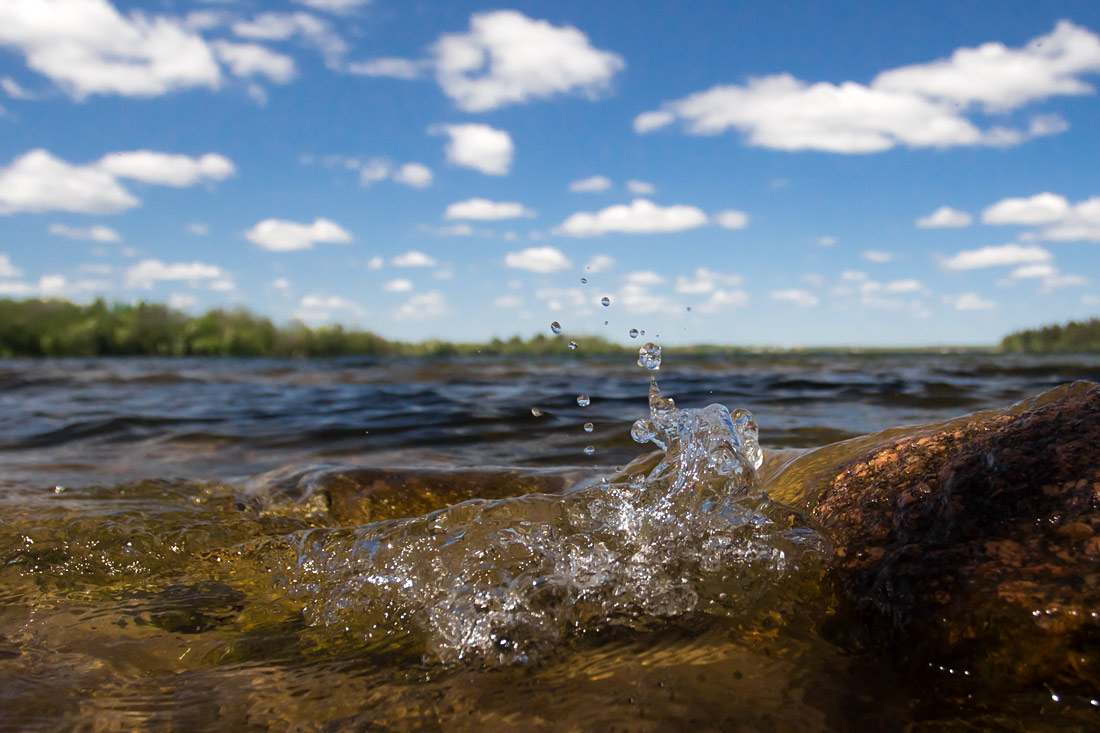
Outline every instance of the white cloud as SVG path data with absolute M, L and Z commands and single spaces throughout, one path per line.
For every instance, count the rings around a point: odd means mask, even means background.
M 413 162 L 409 162 L 402 165 L 393 175 L 393 180 L 399 183 L 416 188 L 425 188 L 431 185 L 433 178 L 432 171 L 426 166 L 422 164 Z
M 440 237 L 461 237 L 472 236 L 476 233 L 481 236 L 491 236 L 492 232 L 488 230 L 475 231 L 469 224 L 463 223 L 457 223 L 455 224 L 439 227 L 432 227 L 425 225 L 421 225 L 421 230 Z
M 360 183 L 365 186 L 387 179 L 391 175 L 392 169 L 392 165 L 386 160 L 379 158 L 373 158 L 363 165 L 360 171 Z
M 121 237 L 117 231 L 104 225 L 95 225 L 88 227 L 73 227 L 61 224 L 51 224 L 48 229 L 49 233 L 55 235 L 77 240 L 85 240 L 108 243 L 121 241 Z
M 941 263 L 944 268 L 950 270 L 964 270 L 998 266 L 1048 262 L 1051 258 L 1051 253 L 1041 247 L 1035 246 L 1026 246 L 1015 244 L 1007 244 L 996 246 L 989 246 L 973 250 L 964 250 L 949 258 L 944 259 Z
M 615 260 L 609 256 L 601 254 L 597 254 L 592 257 L 585 266 L 586 272 L 597 273 L 609 269 L 614 266 Z
M 410 280 L 403 278 L 397 278 L 386 282 L 383 286 L 383 290 L 390 292 L 404 292 L 411 291 L 414 287 L 412 282 Z
M 626 66 L 620 55 L 594 48 L 585 34 L 571 26 L 555 26 L 544 20 L 534 20 L 513 9 L 472 14 L 469 32 L 442 35 L 433 46 L 437 81 L 444 92 L 465 112 L 481 112 L 507 105 L 579 90 L 592 98 L 608 87 L 615 73 Z
M 789 302 L 801 307 L 808 307 L 817 306 L 820 301 L 816 296 L 806 290 L 798 289 L 789 289 L 769 292 L 769 297 L 774 300 L 782 302 Z
M 988 224 L 1011 224 L 1034 225 L 1055 223 L 1064 219 L 1070 211 L 1070 206 L 1065 197 L 1048 192 L 1044 192 L 1028 198 L 1019 197 L 1003 199 L 988 207 L 982 212 L 982 221 Z
M 893 259 L 893 255 L 888 252 L 877 250 L 866 250 L 861 253 L 862 258 L 868 261 L 876 263 L 883 263 L 891 261 Z
M 395 257 L 391 261 L 393 265 L 400 267 L 431 267 L 438 264 L 436 260 L 422 252 L 415 250 L 411 250 L 403 254 Z
M 262 248 L 272 251 L 310 250 L 318 243 L 347 243 L 352 241 L 352 235 L 333 221 L 323 218 L 318 218 L 311 224 L 275 219 L 267 219 L 259 222 L 243 234 L 247 239 Z
M 227 292 L 234 291 L 236 287 L 235 283 L 230 279 L 221 279 L 210 282 L 209 288 L 214 291 Z
M 737 230 L 747 228 L 750 217 L 744 212 L 736 210 L 725 210 L 715 214 L 715 220 L 718 225 L 724 228 Z
M 568 189 L 571 192 L 602 192 L 611 188 L 612 184 L 611 180 L 604 176 L 600 175 L 595 175 L 588 178 L 576 180 L 569 184 Z
M 496 202 L 481 198 L 472 198 L 464 201 L 456 202 L 449 205 L 444 214 L 445 219 L 460 219 L 490 221 L 502 220 L 535 216 L 535 212 L 516 202 Z
M 36 149 L 16 158 L 7 168 L 0 168 L 0 215 L 22 212 L 64 211 L 89 214 L 107 214 L 120 212 L 139 206 L 139 200 L 131 194 L 109 173 L 95 166 L 75 166 L 57 158 L 46 150 Z
M 311 294 L 303 297 L 294 313 L 295 318 L 308 323 L 320 323 L 332 321 L 334 317 L 333 311 L 342 311 L 350 313 L 358 318 L 364 315 L 365 311 L 358 303 L 339 296 L 330 296 Z
M 36 285 L 20 281 L 0 281 L 0 296 L 7 297 L 28 297 L 38 295 L 39 291 Z
M 981 310 L 996 308 L 996 303 L 981 298 L 978 294 L 972 292 L 968 292 L 955 297 L 945 296 L 944 302 L 959 310 Z
M 629 272 L 625 276 L 626 283 L 645 286 L 650 286 L 662 284 L 666 282 L 665 278 L 660 274 L 650 270 Z
M 10 97 L 14 99 L 25 100 L 35 99 L 35 95 L 23 88 L 20 84 L 10 77 L 0 78 L 0 88 Z
M 559 250 L 550 246 L 536 247 L 508 253 L 505 257 L 505 264 L 509 267 L 526 270 L 538 273 L 549 273 L 571 268 L 573 263 Z
M 1048 263 L 1035 263 L 1037 264 L 1024 265 L 1017 268 L 1009 275 L 1009 280 L 1038 280 L 1041 285 L 1041 291 L 1046 292 L 1063 287 L 1074 286 L 1083 286 L 1089 284 L 1089 280 L 1082 276 L 1062 273 L 1059 269 Z
M 1096 305 L 1100 305 L 1100 296 L 1092 295 L 1083 295 L 1080 300 L 1082 305 L 1087 305 L 1091 306 Z
M 838 240 L 835 236 L 826 235 L 819 238 L 817 244 L 822 247 L 830 247 L 836 244 Z
M 416 79 L 420 77 L 425 65 L 421 62 L 400 58 L 377 58 L 364 61 L 348 63 L 347 70 L 350 74 L 372 77 L 391 78 L 409 80 Z
M 1060 132 L 1068 127 L 1063 120 L 1049 116 L 1034 119 L 1028 129 L 1017 130 L 996 126 L 982 130 L 965 115 L 976 105 L 988 112 L 1003 112 L 1056 95 L 1092 93 L 1092 88 L 1076 77 L 1100 70 L 1100 37 L 1064 20 L 1050 34 L 1036 39 L 1022 49 L 1010 49 L 993 42 L 974 49 L 960 48 L 949 59 L 884 71 L 868 85 L 852 82 L 811 84 L 784 73 L 751 79 L 744 85 L 717 86 L 662 105 L 661 109 L 637 115 L 633 124 L 638 133 L 653 131 L 680 119 L 690 134 L 716 135 L 732 128 L 743 133 L 749 145 L 784 150 L 818 150 L 839 153 L 872 153 L 902 146 L 913 148 L 965 146 L 1006 146 L 1019 144 L 1028 138 Z
M 957 210 L 947 206 L 941 206 L 928 216 L 917 219 L 915 223 L 918 228 L 960 228 L 970 226 L 972 222 L 972 217 L 969 213 Z
M 131 288 L 151 289 L 158 281 L 187 281 L 194 283 L 205 280 L 225 280 L 228 275 L 221 267 L 196 261 L 189 263 L 166 263 L 158 259 L 146 259 L 129 268 L 126 273 L 126 287 Z
M 0 277 L 11 278 L 20 277 L 23 273 L 23 271 L 13 265 L 9 255 L 5 253 L 0 253 Z
M 675 289 L 677 293 L 686 294 L 702 294 L 715 292 L 721 285 L 738 286 L 743 283 L 743 278 L 736 275 L 727 275 L 701 267 L 696 269 L 693 277 L 677 276 Z
M 254 43 L 238 43 L 226 41 L 216 41 L 211 44 L 221 61 L 227 65 L 234 76 L 243 77 L 262 75 L 277 83 L 285 84 L 295 77 L 295 64 L 291 57 L 271 51 L 265 47 Z
M 233 175 L 236 169 L 233 163 L 221 155 L 210 153 L 194 159 L 185 155 L 160 153 L 148 150 L 112 153 L 105 156 L 96 164 L 98 168 L 116 177 L 133 179 L 147 183 L 177 187 L 187 187 L 204 180 L 223 180 Z
M 749 302 L 749 296 L 743 290 L 732 290 L 716 289 L 711 292 L 707 300 L 700 304 L 697 309 L 702 312 L 709 313 L 714 313 L 733 308 L 746 306 Z
M 706 214 L 696 207 L 681 205 L 662 207 L 648 200 L 638 198 L 629 205 L 616 205 L 601 210 L 595 213 L 579 212 L 568 217 L 557 229 L 559 233 L 576 237 L 600 236 L 609 232 L 638 233 L 665 233 L 682 231 L 705 225 L 708 221 Z
M 124 17 L 108 0 L 54 0 L 50 2 L 10 1 L 0 3 L 0 44 L 23 52 L 28 67 L 50 78 L 76 100 L 94 94 L 114 94 L 137 97 L 152 97 L 187 88 L 198 87 L 217 88 L 221 82 L 220 69 L 209 46 L 180 19 L 135 11 Z
M 306 45 L 317 50 L 331 69 L 343 69 L 342 57 L 348 46 L 332 29 L 327 21 L 305 12 L 266 12 L 258 15 L 249 21 L 242 20 L 232 24 L 232 31 L 239 37 L 255 40 L 284 41 L 297 38 Z
M 428 291 L 430 292 L 415 295 L 396 310 L 394 315 L 397 320 L 416 320 L 440 317 L 446 314 L 447 310 L 446 303 L 444 296 L 440 291 Z
M 579 288 L 546 288 L 535 291 L 536 299 L 544 301 L 548 310 L 559 311 L 569 308 L 576 314 L 584 314 L 590 312 L 588 299 L 585 292 Z
M 209 233 L 209 229 L 207 225 L 199 222 L 192 222 L 187 225 L 186 230 L 190 233 L 197 236 L 204 236 Z
M 498 296 L 493 301 L 493 305 L 497 307 L 510 309 L 522 307 L 524 303 L 523 299 L 517 296 L 511 295 Z
M 651 195 L 656 192 L 656 187 L 651 183 L 644 181 L 634 179 L 630 179 L 626 183 L 627 188 L 630 193 L 637 196 L 644 196 Z
M 509 133 L 480 123 L 468 123 L 449 125 L 432 125 L 427 132 L 434 135 L 445 134 L 450 138 L 445 148 L 446 160 L 453 165 L 471 168 L 488 175 L 506 175 L 511 168 L 514 152 L 514 144 Z
M 379 256 L 374 256 L 368 261 L 367 266 L 369 270 L 376 270 L 381 269 L 384 265 L 384 259 Z
M 345 14 L 369 4 L 370 0 L 293 0 L 295 3 L 306 6 L 319 11 L 340 14 Z
M 285 295 L 285 294 L 291 290 L 292 286 L 290 281 L 286 278 L 279 277 L 274 280 L 270 283 L 271 287 Z
M 170 309 L 177 310 L 184 310 L 193 306 L 198 302 L 194 295 L 179 293 L 174 293 L 168 298 L 167 305 Z

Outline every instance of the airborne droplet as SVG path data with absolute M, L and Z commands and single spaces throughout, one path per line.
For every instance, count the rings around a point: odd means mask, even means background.
M 611 301 L 610 300 L 609 296 L 604 296 L 601 300 L 601 304 L 605 307 L 609 306 Z
M 640 347 L 637 363 L 640 366 L 650 370 L 659 370 L 661 363 L 661 347 L 651 342 L 647 342 L 644 346 Z
M 639 333 L 638 329 L 633 328 L 629 330 L 628 335 L 632 338 L 637 338 L 639 334 Z
M 587 278 L 583 277 L 579 280 L 582 284 L 586 284 L 587 282 Z
M 570 341 L 568 344 L 568 348 L 571 350 L 575 350 L 579 347 L 576 341 Z
M 590 404 L 591 400 L 589 394 L 579 394 L 576 399 L 577 404 L 582 407 L 586 407 Z
M 555 334 L 560 334 L 562 330 L 562 327 L 560 323 L 555 321 L 550 324 L 551 331 Z
M 587 445 L 582 451 L 587 455 L 593 455 L 596 451 L 595 447 L 591 445 Z
M 537 407 L 532 407 L 530 411 L 533 416 L 535 417 L 539 417 L 543 415 L 543 412 Z
M 585 432 L 589 433 L 593 432 L 594 428 L 594 426 L 592 422 L 588 422 L 584 424 L 583 428 Z

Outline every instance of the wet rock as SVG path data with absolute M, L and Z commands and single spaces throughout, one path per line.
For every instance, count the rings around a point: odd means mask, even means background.
M 1075 695 L 1087 706 L 1100 696 L 1100 385 L 1081 382 L 1054 390 L 1014 409 L 987 413 L 886 440 L 875 449 L 841 466 L 816 486 L 814 512 L 835 544 L 835 567 L 843 595 L 870 632 L 869 640 L 914 668 L 947 670 L 994 692 L 1038 690 L 1049 703 Z

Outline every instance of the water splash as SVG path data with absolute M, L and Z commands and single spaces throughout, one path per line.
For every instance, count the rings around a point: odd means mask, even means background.
M 822 538 L 802 525 L 793 509 L 772 503 L 757 487 L 757 471 L 763 459 L 752 414 L 715 405 L 700 409 L 678 409 L 651 378 L 648 415 L 631 429 L 635 440 L 654 443 L 664 451 L 655 468 L 558 495 L 531 495 L 494 501 L 472 500 L 422 516 L 334 530 L 312 530 L 285 538 L 281 552 L 267 544 L 260 552 L 275 588 L 288 589 L 311 624 L 341 627 L 387 647 L 411 645 L 409 650 L 444 663 L 518 664 L 547 653 L 572 632 L 615 626 L 643 628 L 698 613 L 734 614 L 760 603 L 760 594 L 821 552 Z

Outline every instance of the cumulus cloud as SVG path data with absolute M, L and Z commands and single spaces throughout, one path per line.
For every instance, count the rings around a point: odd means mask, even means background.
M 13 265 L 9 255 L 5 253 L 0 253 L 0 277 L 9 278 L 22 277 L 23 271 Z
M 705 294 L 714 292 L 721 286 L 740 286 L 743 282 L 743 277 L 736 275 L 728 275 L 711 270 L 707 268 L 699 267 L 692 277 L 677 276 L 675 288 L 677 293 L 686 294 Z
M 335 222 L 324 218 L 317 218 L 312 224 L 308 224 L 271 218 L 261 221 L 243 234 L 250 241 L 264 249 L 271 251 L 291 251 L 312 249 L 317 243 L 347 243 L 352 241 L 352 235 Z
M 801 307 L 808 307 L 817 306 L 820 301 L 816 296 L 806 290 L 798 289 L 787 289 L 785 290 L 771 291 L 768 296 L 774 300 L 782 302 L 789 302 Z
M 578 212 L 567 218 L 557 229 L 558 233 L 576 237 L 600 236 L 610 232 L 637 233 L 665 233 L 683 231 L 708 224 L 708 218 L 704 212 L 694 206 L 678 205 L 663 207 L 648 200 L 638 198 L 628 205 L 615 205 L 594 213 Z
M 197 236 L 204 236 L 208 234 L 209 230 L 208 226 L 200 222 L 192 222 L 187 225 L 186 230 L 190 233 Z
M 364 309 L 357 303 L 341 296 L 329 295 L 311 294 L 303 297 L 294 313 L 296 319 L 309 323 L 320 323 L 332 321 L 336 312 L 347 312 L 356 317 L 360 317 L 365 314 Z
M 393 180 L 399 183 L 416 188 L 425 188 L 431 185 L 433 178 L 432 171 L 426 166 L 420 163 L 410 162 L 402 165 L 393 175 Z
M 196 261 L 188 263 L 166 263 L 158 259 L 146 259 L 129 268 L 126 273 L 126 284 L 128 288 L 150 289 L 157 283 L 163 281 L 187 281 L 195 284 L 205 280 L 225 280 L 229 276 L 221 267 Z
M 430 256 L 422 252 L 415 250 L 411 250 L 403 254 L 395 257 L 391 261 L 394 266 L 403 267 L 431 267 L 438 264 L 436 260 Z
M 633 179 L 631 179 L 626 182 L 626 187 L 631 194 L 638 196 L 644 196 L 651 195 L 656 192 L 656 187 L 651 183 L 644 181 Z
M 473 198 L 453 203 L 448 206 L 444 214 L 445 219 L 457 219 L 491 221 L 530 217 L 534 217 L 536 213 L 517 202 L 496 202 L 482 198 Z
M 747 293 L 742 290 L 736 290 L 716 289 L 711 291 L 707 299 L 696 308 L 700 311 L 707 313 L 714 313 L 734 308 L 746 306 L 749 302 L 749 297 Z
M 746 84 L 720 85 L 662 105 L 660 109 L 637 115 L 633 124 L 638 133 L 650 132 L 680 120 L 691 135 L 714 135 L 733 129 L 742 133 L 749 145 L 784 150 L 817 150 L 838 153 L 873 153 L 897 147 L 1010 146 L 1036 136 L 1055 134 L 1068 128 L 1064 120 L 1049 115 L 1036 118 L 1026 130 L 1011 129 L 1000 126 L 981 129 L 967 115 L 976 106 L 988 112 L 1005 112 L 1052 96 L 1089 94 L 1094 90 L 1077 77 L 1100 70 L 1100 38 L 1088 30 L 1062 20 L 1050 34 L 1035 39 L 1024 48 L 1008 48 L 998 43 L 988 43 L 974 49 L 960 48 L 948 59 L 887 70 L 869 83 L 808 83 L 785 73 L 749 79 Z
M 718 225 L 724 228 L 738 230 L 748 227 L 749 217 L 745 212 L 736 210 L 725 210 L 715 214 L 715 220 Z
M 0 2 L 0 44 L 22 52 L 29 68 L 51 79 L 73 98 L 80 99 L 95 94 L 114 94 L 136 97 L 152 97 L 191 87 L 217 88 L 221 82 L 220 68 L 209 45 L 180 19 L 134 11 L 124 17 L 108 0 L 53 0 L 47 6 L 40 2 Z
M 592 273 L 596 273 L 607 270 L 614 266 L 615 260 L 608 255 L 598 254 L 592 257 L 585 265 L 585 271 Z
M 982 298 L 976 293 L 972 292 L 968 292 L 954 297 L 945 295 L 944 302 L 959 310 L 984 310 L 996 307 L 994 302 Z
M 386 282 L 383 286 L 383 290 L 390 292 L 407 292 L 412 290 L 414 286 L 410 280 L 403 278 L 397 278 Z
M 1034 226 L 1046 225 L 1037 233 L 1040 238 L 1056 241 L 1087 241 L 1100 242 L 1100 195 L 1071 205 L 1064 196 L 1045 192 L 1027 198 L 1021 197 L 1003 199 L 983 211 L 983 221 L 989 224 L 1010 224 Z
M 571 261 L 559 250 L 550 246 L 534 247 L 508 253 L 505 257 L 506 266 L 538 273 L 549 273 L 564 270 L 572 267 Z
M 112 174 L 96 166 L 74 166 L 54 156 L 46 150 L 39 149 L 25 153 L 5 168 L 0 168 L 0 215 L 23 212 L 63 211 L 88 214 L 111 214 L 134 208 L 140 204 L 139 200 L 123 187 Z
M 584 33 L 570 26 L 555 26 L 544 20 L 532 19 L 513 9 L 472 14 L 469 32 L 445 34 L 432 47 L 438 84 L 460 109 L 469 112 L 482 112 L 505 106 L 564 93 L 581 92 L 593 98 L 608 87 L 615 73 L 626 66 L 620 55 L 593 47 Z
M 826 235 L 819 238 L 817 244 L 822 247 L 830 247 L 836 244 L 838 240 L 835 236 Z
M 297 4 L 303 5 L 319 11 L 340 14 L 346 14 L 358 9 L 368 4 L 371 0 L 292 0 Z
M 0 87 L 11 99 L 28 100 L 35 99 L 36 95 L 23 88 L 20 84 L 10 77 L 4 77 L 0 79 Z
M 510 295 L 498 296 L 493 301 L 493 305 L 496 307 L 510 309 L 519 308 L 524 305 L 524 300 L 518 296 Z
M 314 15 L 304 12 L 264 12 L 249 20 L 240 20 L 232 24 L 232 31 L 239 37 L 252 40 L 283 41 L 297 39 L 305 45 L 318 51 L 330 68 L 343 69 L 342 56 L 347 50 L 347 44 L 332 29 L 328 22 Z
M 104 225 L 95 225 L 87 227 L 73 227 L 62 224 L 51 224 L 48 229 L 48 233 L 76 240 L 85 240 L 105 243 L 121 241 L 121 237 L 117 231 Z
M 612 184 L 611 180 L 604 176 L 600 175 L 595 175 L 587 178 L 574 181 L 569 184 L 568 190 L 571 192 L 602 192 L 611 188 Z
M 98 168 L 116 177 L 133 179 L 146 183 L 179 187 L 187 187 L 204 180 L 223 180 L 235 174 L 235 165 L 222 155 L 209 153 L 195 159 L 185 155 L 168 154 L 146 150 L 112 153 L 105 156 L 96 164 Z
M 450 137 L 445 149 L 446 159 L 450 164 L 474 169 L 488 175 L 505 175 L 510 171 L 514 153 L 514 144 L 509 133 L 481 123 L 468 123 L 448 125 L 434 125 L 428 129 L 429 134 L 438 135 L 442 133 Z
M 261 45 L 253 43 L 238 43 L 226 41 L 215 41 L 212 46 L 219 59 L 228 66 L 232 74 L 239 77 L 247 77 L 262 75 L 279 84 L 285 84 L 295 77 L 295 64 L 291 57 L 274 52 Z
M 419 320 L 439 317 L 445 315 L 447 311 L 445 296 L 439 291 L 428 291 L 430 292 L 415 295 L 397 309 L 394 314 L 395 318 L 399 320 Z
M 960 228 L 970 226 L 972 222 L 972 217 L 969 213 L 957 210 L 947 206 L 941 206 L 928 216 L 917 219 L 915 223 L 918 228 Z
M 861 253 L 862 258 L 868 261 L 876 263 L 883 263 L 891 261 L 893 259 L 893 255 L 888 252 L 877 250 L 866 250 Z
M 1038 246 L 1028 246 L 1016 244 L 1005 244 L 996 246 L 988 246 L 973 250 L 964 250 L 949 258 L 944 259 L 940 262 L 944 268 L 950 270 L 965 270 L 999 266 L 1049 262 L 1052 257 L 1050 251 Z
M 1089 284 L 1089 280 L 1083 276 L 1063 273 L 1050 263 L 1036 263 L 1018 267 L 1010 273 L 1008 281 L 1027 280 L 1036 280 L 1040 283 L 1042 292 L 1048 292 L 1055 289 L 1071 286 L 1083 286 Z
M 400 58 L 377 58 L 348 64 L 347 71 L 352 74 L 370 77 L 389 78 L 408 80 L 416 79 L 420 77 L 425 66 L 423 62 Z
M 365 186 L 389 179 L 414 188 L 427 188 L 435 180 L 431 169 L 421 163 L 411 162 L 396 167 L 389 161 L 383 158 L 373 158 L 361 165 L 358 160 L 350 158 L 340 158 L 339 163 L 349 169 L 360 168 L 360 183 Z

